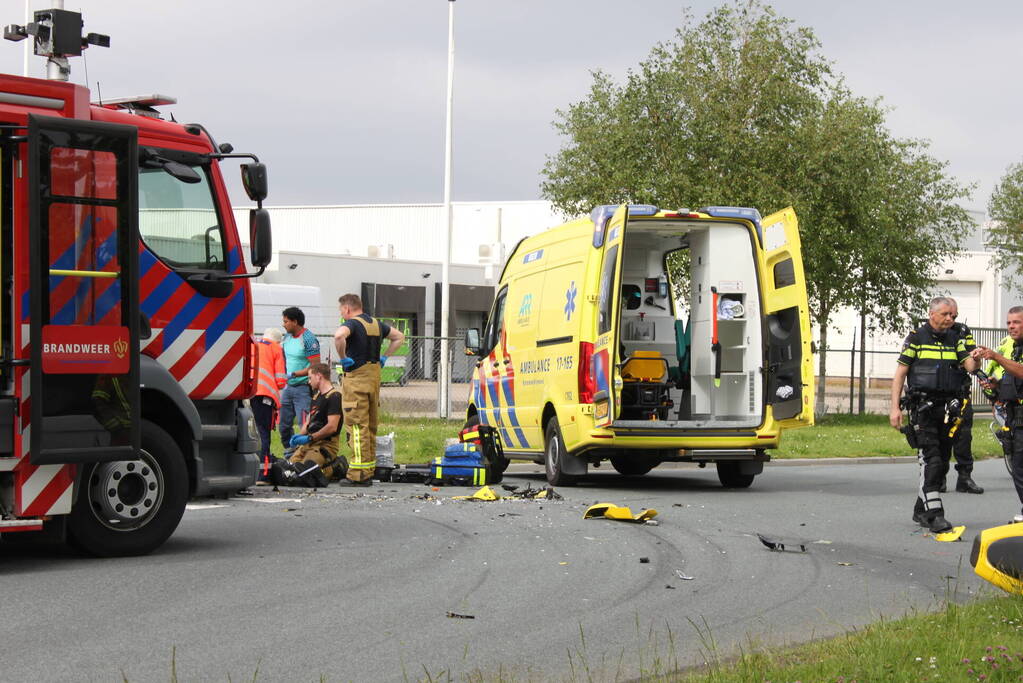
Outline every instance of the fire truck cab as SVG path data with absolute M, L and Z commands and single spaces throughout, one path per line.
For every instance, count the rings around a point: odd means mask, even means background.
M 258 471 L 258 437 L 247 400 L 254 390 L 252 314 L 249 278 L 262 274 L 271 254 L 269 217 L 262 204 L 267 188 L 265 167 L 252 155 L 232 153 L 230 145 L 217 145 L 203 126 L 162 120 L 156 108 L 174 100 L 158 96 L 92 103 L 86 87 L 56 80 L 0 75 L 0 392 L 0 534 L 33 532 L 64 538 L 89 553 L 112 556 L 148 553 L 173 534 L 190 496 L 229 493 L 253 484 Z M 34 38 L 36 53 L 50 59 L 50 77 L 67 78 L 67 60 L 88 44 L 109 45 L 105 36 L 81 36 L 81 15 L 63 10 L 36 11 L 34 24 L 6 27 L 6 39 Z M 250 211 L 249 261 L 258 271 L 249 274 L 219 164 L 227 157 L 250 158 L 241 168 L 244 187 L 258 208 Z

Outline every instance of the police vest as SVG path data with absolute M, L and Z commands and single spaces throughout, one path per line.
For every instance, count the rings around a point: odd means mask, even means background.
M 967 375 L 960 365 L 957 354 L 957 346 L 960 339 L 956 334 L 950 332 L 947 336 L 952 342 L 942 341 L 933 334 L 929 325 L 924 324 L 914 333 L 915 345 L 911 339 L 910 349 L 914 350 L 915 360 L 909 367 L 908 384 L 910 391 L 952 395 L 960 392 Z
M 1002 401 L 1015 401 L 1023 398 L 1023 379 L 1015 377 L 999 365 L 997 366 L 1000 376 L 997 398 Z M 1023 356 L 1023 346 L 1015 344 L 1011 337 L 1006 337 L 996 351 L 1009 359 L 1019 362 Z

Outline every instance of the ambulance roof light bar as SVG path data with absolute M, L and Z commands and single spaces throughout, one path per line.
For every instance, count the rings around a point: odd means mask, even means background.
M 82 50 L 91 45 L 108 48 L 111 40 L 107 35 L 92 33 L 82 36 L 83 25 L 81 13 L 56 8 L 34 11 L 35 21 L 24 26 L 12 24 L 4 28 L 4 39 L 12 41 L 20 41 L 30 36 L 34 36 L 34 54 L 47 57 L 47 79 L 66 81 L 70 78 L 70 66 L 67 58 L 71 56 L 81 56 Z

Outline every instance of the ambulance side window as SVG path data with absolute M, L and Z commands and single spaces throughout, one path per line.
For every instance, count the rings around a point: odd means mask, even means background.
M 483 345 L 482 352 L 487 353 L 496 347 L 500 339 L 500 333 L 503 328 L 504 322 L 504 309 L 507 296 L 507 286 L 498 293 L 494 306 L 492 314 L 489 319 L 484 334 L 482 342 Z
M 605 258 L 602 269 L 599 290 L 598 319 L 598 334 L 608 333 L 612 328 L 613 287 L 617 262 L 618 244 L 605 252 Z

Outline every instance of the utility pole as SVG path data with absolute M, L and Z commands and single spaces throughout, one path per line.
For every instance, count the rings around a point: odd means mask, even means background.
M 446 228 L 442 244 L 443 252 L 441 280 L 441 308 L 439 382 L 439 394 L 438 417 L 443 419 L 449 417 L 450 408 L 449 387 L 450 380 L 449 351 L 450 265 L 450 256 L 453 227 L 453 214 L 451 200 L 452 170 L 453 91 L 454 75 L 454 0 L 448 0 L 448 56 L 445 157 L 444 208 L 446 219 Z

